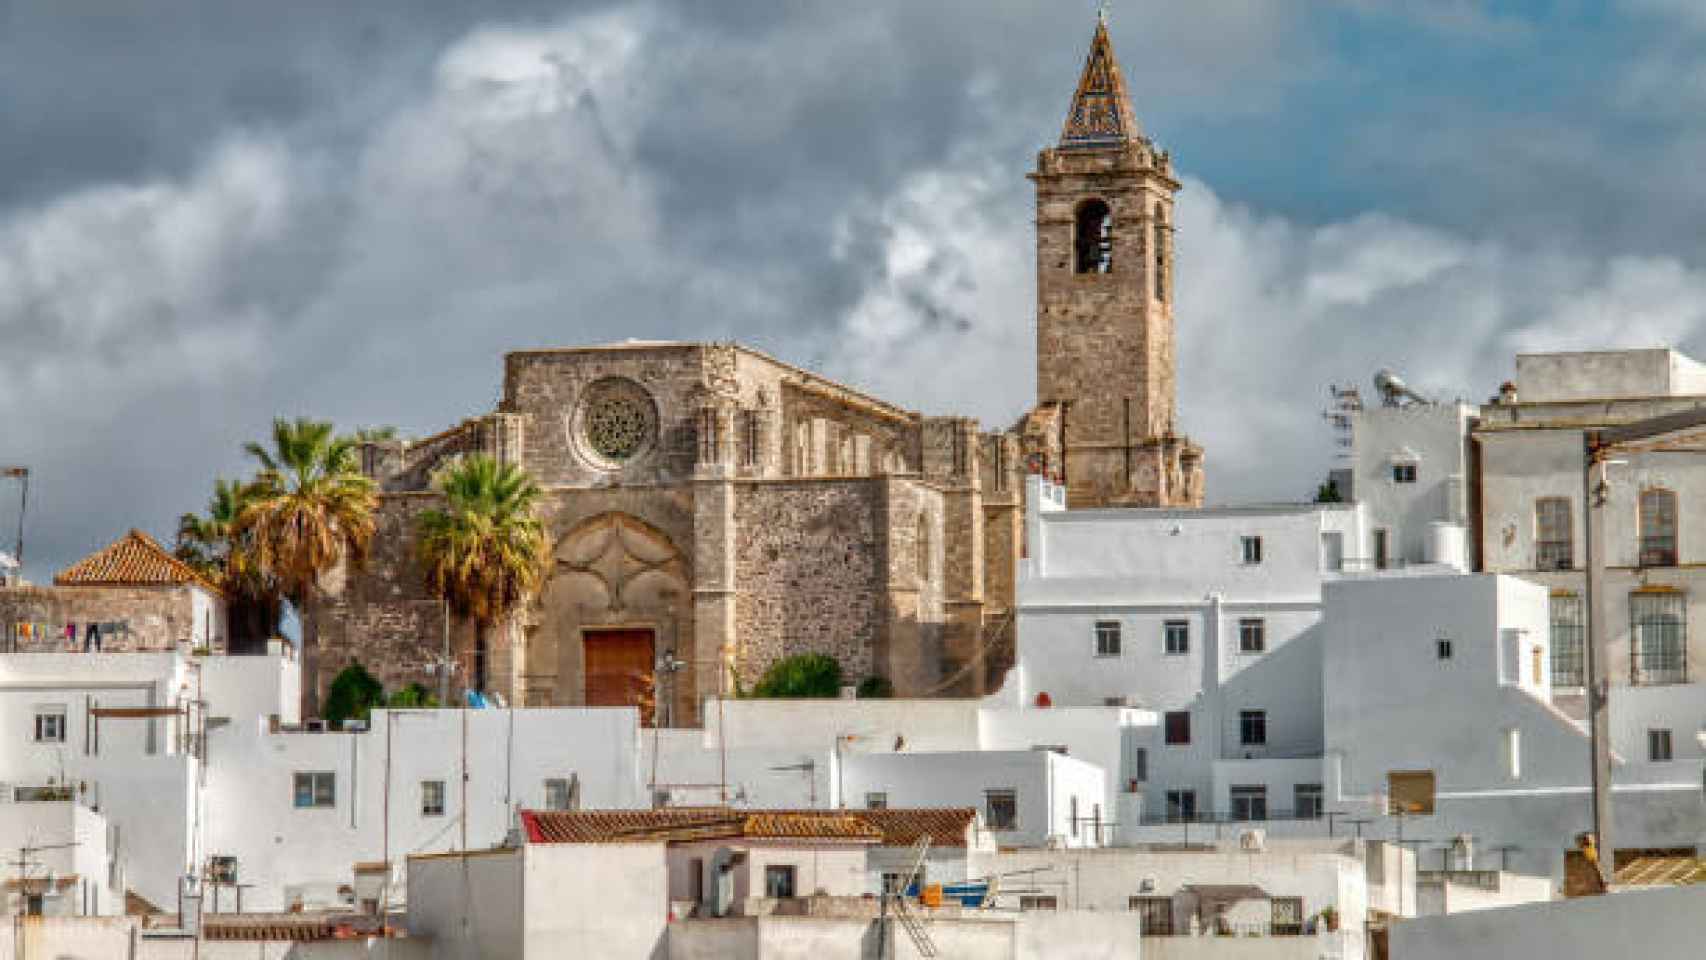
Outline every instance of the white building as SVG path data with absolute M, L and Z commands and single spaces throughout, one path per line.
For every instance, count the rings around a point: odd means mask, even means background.
M 1321 619 L 1323 583 L 1341 575 L 1347 559 L 1363 556 L 1367 540 L 1360 508 L 1346 503 L 1193 509 L 1066 510 L 1061 490 L 1031 476 L 1027 493 L 1026 533 L 1028 549 L 1018 583 L 1019 660 L 1002 696 L 1009 702 L 1060 707 L 1118 703 L 1159 715 L 1159 724 L 1126 727 L 1109 807 L 1117 810 L 1121 837 L 1134 838 L 1141 823 L 1172 820 L 1265 819 L 1298 810 L 1311 817 L 1322 808 Z

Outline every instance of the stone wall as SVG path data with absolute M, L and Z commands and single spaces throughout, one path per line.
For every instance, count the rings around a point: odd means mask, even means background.
M 866 480 L 801 480 L 740 485 L 734 507 L 736 538 L 735 552 L 737 675 L 749 688 L 773 662 L 806 651 L 836 656 L 846 678 L 854 683 L 878 669 L 872 655 L 884 632 L 882 609 L 886 579 L 884 544 L 886 525 L 878 482 Z
M 21 586 L 0 588 L 0 650 L 30 652 L 62 652 L 68 649 L 62 633 L 67 623 L 76 625 L 76 639 L 71 649 L 82 651 L 88 622 L 126 622 L 128 630 L 115 636 L 102 636 L 102 651 L 172 650 L 179 640 L 189 640 L 196 631 L 192 587 L 63 587 Z M 19 623 L 46 624 L 50 636 L 40 639 L 19 639 Z M 216 634 L 223 637 L 223 629 L 216 629 Z

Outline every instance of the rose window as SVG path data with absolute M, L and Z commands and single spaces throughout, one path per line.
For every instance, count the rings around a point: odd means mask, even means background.
M 627 380 L 615 378 L 596 382 L 588 389 L 582 410 L 581 432 L 586 444 L 597 456 L 613 462 L 621 462 L 632 458 L 649 444 L 655 432 L 656 410 L 652 400 L 639 385 Z

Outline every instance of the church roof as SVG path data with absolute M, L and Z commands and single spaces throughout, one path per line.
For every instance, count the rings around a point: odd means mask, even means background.
M 133 528 L 126 536 L 59 572 L 53 580 L 56 586 L 199 586 L 217 595 L 221 592 L 218 587 L 204 578 L 193 568 L 174 557 L 149 535 Z
M 1105 20 L 1099 20 L 1061 137 L 1061 146 L 1112 146 L 1143 139 L 1143 134 L 1136 120 L 1123 75 L 1112 47 Z

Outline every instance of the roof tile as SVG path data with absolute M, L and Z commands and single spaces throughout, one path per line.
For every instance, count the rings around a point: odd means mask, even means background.
M 220 589 L 202 576 L 192 567 L 173 556 L 149 535 L 133 528 L 126 536 L 64 569 L 55 576 L 54 583 L 59 586 L 170 586 L 195 585 L 220 595 Z

